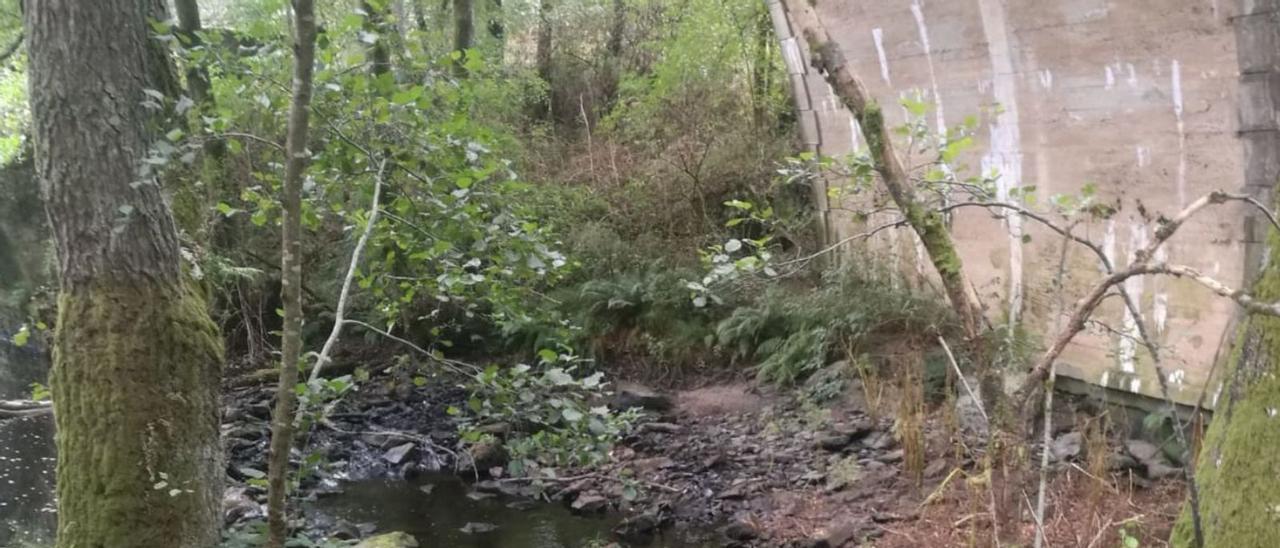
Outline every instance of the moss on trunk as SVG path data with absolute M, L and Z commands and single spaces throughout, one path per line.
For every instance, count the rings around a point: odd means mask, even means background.
M 1209 548 L 1224 547 L 1280 546 L 1280 360 L 1280 318 L 1253 315 L 1245 321 L 1223 377 L 1223 387 L 1197 461 L 1195 478 L 1198 486 L 1205 546 Z M 1280 257 L 1273 253 L 1260 280 L 1255 284 L 1254 293 L 1262 301 L 1280 301 Z M 1177 547 L 1195 546 L 1190 507 L 1183 511 L 1174 529 L 1171 544 Z M 1273 235 L 1269 246 L 1274 250 L 1280 242 L 1280 236 Z
M 65 290 L 59 300 L 58 330 L 55 339 L 52 384 L 57 426 L 59 522 L 57 546 L 69 548 L 180 547 L 205 548 L 218 545 L 221 519 L 222 450 L 219 441 L 219 408 L 216 392 L 208 388 L 219 383 L 222 345 L 202 299 L 192 289 L 165 282 L 110 286 L 87 284 Z

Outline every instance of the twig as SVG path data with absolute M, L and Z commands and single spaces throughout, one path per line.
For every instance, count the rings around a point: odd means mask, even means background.
M 343 326 L 352 283 L 364 250 L 376 224 L 380 211 L 380 202 L 384 176 L 387 160 L 383 159 L 379 164 L 370 211 L 365 227 L 352 252 L 348 267 L 341 289 L 335 312 L 334 325 L 317 358 L 310 375 L 310 381 L 315 381 L 328 361 L 333 347 L 339 339 Z
M 433 353 L 424 349 L 408 340 L 404 339 L 372 325 L 358 320 L 349 319 L 345 319 L 343 323 L 357 325 L 374 332 L 394 341 L 407 346 L 430 359 L 441 364 L 449 367 L 456 373 L 467 375 L 474 374 L 482 369 L 471 364 L 457 360 L 453 360 L 439 357 Z
M 989 428 L 991 425 L 991 421 L 984 408 L 982 401 L 969 385 L 954 356 L 949 346 L 943 338 L 939 335 L 938 340 L 962 384 L 962 385 L 973 400 L 984 420 Z

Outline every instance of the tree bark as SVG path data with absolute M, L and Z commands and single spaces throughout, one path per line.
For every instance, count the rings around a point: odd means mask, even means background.
M 167 51 L 150 36 L 149 19 L 166 20 L 163 2 L 144 0 L 27 0 L 23 23 L 29 40 L 31 102 L 36 164 L 58 253 L 60 289 L 51 381 L 57 430 L 58 547 L 170 546 L 204 548 L 220 542 L 222 461 L 218 397 L 223 346 L 202 298 L 184 278 L 175 222 L 163 196 L 159 178 L 139 170 L 160 125 L 142 104 L 149 89 L 172 95 L 178 89 Z
M 473 0 L 453 0 L 454 36 L 454 50 L 461 55 L 455 61 L 455 71 L 457 75 L 462 76 L 466 75 L 466 61 L 467 51 L 473 48 L 475 36 Z
M 377 76 L 389 73 L 392 68 L 390 53 L 388 46 L 391 30 L 387 24 L 384 12 L 378 9 L 367 0 L 362 0 L 360 4 L 365 14 L 363 24 L 364 30 L 374 35 L 375 39 L 369 46 L 372 73 Z
M 1276 493 L 1280 493 L 1280 379 L 1280 318 L 1255 313 L 1244 321 L 1223 375 L 1221 393 L 1195 465 L 1204 547 L 1251 546 L 1280 546 L 1280 527 L 1276 527 L 1277 507 Z M 1280 258 L 1273 252 L 1253 291 L 1254 297 L 1263 302 L 1280 302 Z M 1189 504 L 1174 528 L 1171 545 L 1177 547 L 1195 547 L 1195 530 Z M 1280 242 L 1280 234 L 1272 231 L 1269 246 L 1274 250 Z
M 286 139 L 286 165 L 281 199 L 283 212 L 281 274 L 284 311 L 280 376 L 273 415 L 268 478 L 268 547 L 282 548 L 287 536 L 286 503 L 290 453 L 297 402 L 295 390 L 302 345 L 301 274 L 301 191 L 304 174 L 309 158 L 307 147 L 316 35 L 316 19 L 313 0 L 293 0 L 295 32 L 292 96 Z

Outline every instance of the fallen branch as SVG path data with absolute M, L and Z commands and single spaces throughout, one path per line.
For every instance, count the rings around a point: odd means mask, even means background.
M 52 402 L 48 401 L 22 400 L 0 400 L 0 419 L 17 418 L 21 418 L 42 415 L 52 413 Z

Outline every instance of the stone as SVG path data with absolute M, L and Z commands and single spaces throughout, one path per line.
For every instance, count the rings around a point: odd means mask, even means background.
M 989 426 L 980 404 L 963 389 L 956 400 L 957 420 L 962 430 L 967 433 L 984 438 L 989 434 Z M 976 379 L 970 378 L 968 382 L 970 387 L 977 389 Z
M 577 496 L 571 505 L 572 509 L 578 512 L 586 514 L 601 512 L 606 509 L 608 502 L 606 498 L 598 493 L 594 492 L 584 492 Z
M 946 471 L 948 463 L 945 459 L 938 458 L 930 461 L 923 472 L 925 478 L 936 478 Z
M 224 524 L 228 526 L 244 520 L 265 516 L 261 506 L 248 496 L 244 487 L 230 487 L 224 490 L 223 504 L 224 518 Z
M 609 406 L 618 410 L 624 410 L 637 407 L 646 410 L 661 413 L 671 410 L 674 405 L 673 399 L 668 395 L 661 393 L 641 384 L 630 382 L 620 382 L 615 384 L 615 391 Z
M 400 464 L 405 461 L 406 457 L 413 451 L 416 446 L 413 442 L 403 444 L 393 447 L 385 452 L 382 456 L 383 459 L 391 464 L 396 465 Z
M 655 513 L 646 512 L 638 515 L 629 517 L 623 520 L 612 530 L 613 534 L 623 541 L 632 544 L 646 544 L 650 542 L 662 522 Z
M 459 530 L 466 534 L 480 534 L 492 532 L 500 528 L 495 524 L 480 522 L 468 522 Z
M 1177 467 L 1172 466 L 1154 459 L 1146 464 L 1146 476 L 1153 480 L 1160 480 L 1182 475 L 1182 469 Z
M 1083 434 L 1079 432 L 1070 432 L 1060 436 L 1052 442 L 1051 449 L 1051 455 L 1057 461 L 1065 461 L 1073 459 L 1080 455 L 1083 445 Z
M 888 464 L 896 463 L 902 461 L 905 453 L 903 449 L 898 449 L 880 455 L 876 457 L 876 460 Z
M 1139 462 L 1144 463 L 1153 459 L 1156 455 L 1160 453 L 1160 449 L 1156 445 L 1142 440 L 1130 439 L 1125 442 L 1125 447 L 1129 455 L 1130 455 Z
M 744 518 L 740 518 L 735 520 L 724 527 L 720 532 L 728 539 L 741 542 L 752 540 L 758 538 L 760 534 L 756 526 L 750 521 Z
M 368 538 L 356 545 L 355 548 L 416 548 L 420 545 L 415 538 L 408 534 L 403 532 L 392 532 Z

